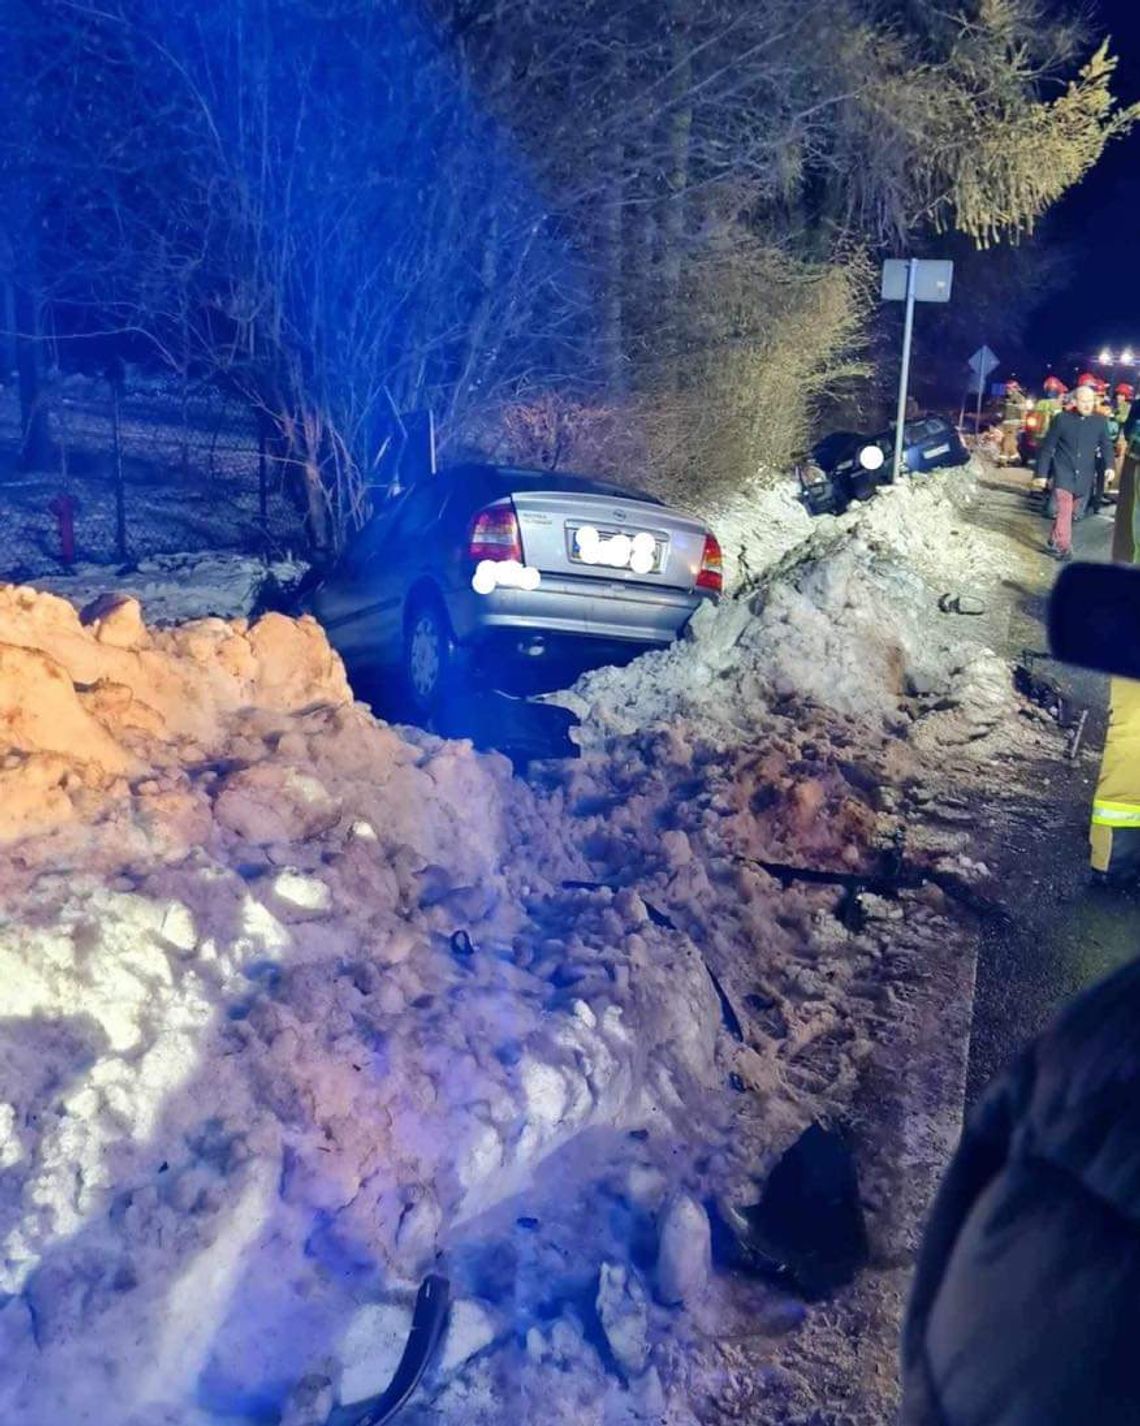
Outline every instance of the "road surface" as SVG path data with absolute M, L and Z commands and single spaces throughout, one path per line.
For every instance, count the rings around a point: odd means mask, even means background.
M 1074 767 L 1059 760 L 1041 770 L 1048 789 L 1040 809 L 1010 819 L 1002 899 L 1014 914 L 1010 924 L 988 927 L 980 951 L 966 1102 L 972 1104 L 985 1085 L 1050 1018 L 1062 1000 L 1110 972 L 1140 950 L 1140 897 L 1091 887 L 1088 869 L 1088 819 L 1096 768 L 1094 758 Z M 1028 500 L 1029 471 L 995 471 L 983 484 L 982 497 L 972 515 L 976 524 L 1003 532 L 1027 550 L 1026 575 L 1021 582 L 1007 582 L 987 616 L 987 634 L 1002 655 L 1016 659 L 1024 649 L 1046 650 L 1044 618 L 1049 590 L 1059 567 L 1043 550 L 1049 526 Z M 1085 736 L 1098 754 L 1104 739 L 1108 687 L 1106 678 L 1050 663 L 1043 666 L 1090 714 Z M 1074 550 L 1080 560 L 1108 559 L 1113 513 L 1109 510 L 1080 522 L 1075 529 Z

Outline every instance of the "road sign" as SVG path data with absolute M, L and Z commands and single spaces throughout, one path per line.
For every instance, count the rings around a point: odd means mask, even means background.
M 914 274 L 913 301 L 945 303 L 950 301 L 953 275 L 953 261 L 890 259 L 883 263 L 881 296 L 884 301 L 906 301 L 908 297 L 908 275 L 913 267 Z
M 986 345 L 982 345 L 969 360 L 968 365 L 977 378 L 984 380 L 999 364 L 999 357 Z

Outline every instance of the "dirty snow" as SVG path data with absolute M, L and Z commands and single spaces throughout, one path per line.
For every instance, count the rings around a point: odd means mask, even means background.
M 964 584 L 984 586 L 1018 566 L 1017 556 L 1004 538 L 966 522 L 965 515 L 978 498 L 978 483 L 985 478 L 985 466 L 976 458 L 965 467 L 902 479 L 897 485 L 882 487 L 869 502 L 853 504 L 842 516 L 811 516 L 800 499 L 797 479 L 768 473 L 731 495 L 709 514 L 724 551 L 727 587 L 732 590 L 772 569 L 792 551 L 810 541 L 859 530 L 870 542 L 892 551 L 916 571 L 935 582 L 957 589 Z
M 306 1426 L 384 1386 L 402 1348 L 417 1284 L 427 1270 L 445 1271 L 457 1298 L 440 1358 L 419 1395 L 439 1423 L 694 1423 L 698 1401 L 752 1400 L 758 1383 L 726 1370 L 715 1346 L 735 1289 L 708 1269 L 706 1201 L 753 1202 L 765 1170 L 814 1117 L 849 1113 L 866 1067 L 895 1016 L 892 966 L 906 944 L 948 944 L 955 932 L 942 895 L 906 892 L 897 904 L 868 898 L 862 927 L 846 924 L 834 888 L 781 883 L 762 864 L 868 867 L 902 836 L 899 789 L 933 775 L 947 751 L 986 738 L 1009 706 L 1008 678 L 977 646 L 922 634 L 932 592 L 899 556 L 929 515 L 916 490 L 872 533 L 849 522 L 786 558 L 784 576 L 706 616 L 691 642 L 582 684 L 573 695 L 587 713 L 585 756 L 521 783 L 502 757 L 380 723 L 352 700 L 339 664 L 311 621 L 208 619 L 156 630 L 132 600 L 103 599 L 84 614 L 50 594 L 0 587 L 1 708 L 10 747 L 0 767 L 0 1289 L 0 1404 L 21 1423 L 188 1426 L 265 1419 Z M 772 1292 L 755 1309 L 776 1334 L 798 1319 L 796 1307 Z M 729 1033 L 720 993 L 741 1022 L 742 1042 Z M 963 877 L 984 877 L 959 854 Z
M 814 523 L 808 538 L 765 565 L 757 554 L 750 586 L 738 596 L 697 610 L 684 639 L 623 669 L 606 668 L 586 674 L 573 689 L 550 699 L 574 710 L 584 721 L 576 736 L 585 747 L 604 746 L 607 738 L 678 718 L 692 719 L 719 735 L 746 741 L 765 708 L 802 700 L 884 731 L 898 731 L 911 721 L 913 699 L 966 707 L 995 722 L 1014 705 L 1007 671 L 988 649 L 971 639 L 964 620 L 937 612 L 939 592 L 984 588 L 1013 568 L 1007 547 L 987 533 L 967 526 L 961 515 L 974 494 L 975 470 L 971 468 L 887 489 L 841 518 L 823 517 Z
M 120 568 L 88 563 L 77 564 L 70 572 L 30 576 L 28 585 L 63 597 L 80 610 L 103 594 L 114 593 L 138 599 L 148 624 L 170 624 L 214 616 L 229 619 L 248 616 L 255 608 L 267 578 L 286 588 L 298 582 L 309 566 L 295 558 L 265 561 L 256 557 L 225 553 L 193 553 L 154 556 Z

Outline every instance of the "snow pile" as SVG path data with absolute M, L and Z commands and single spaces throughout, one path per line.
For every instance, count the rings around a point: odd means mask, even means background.
M 576 735 L 585 746 L 599 745 L 612 734 L 627 734 L 678 718 L 692 719 L 727 741 L 749 741 L 765 709 L 801 699 L 882 730 L 904 731 L 924 699 L 964 700 L 967 688 L 982 687 L 994 721 L 1015 706 L 1008 671 L 987 651 L 962 639 L 960 628 L 947 621 L 941 636 L 931 637 L 931 618 L 937 596 L 906 565 L 877 551 L 856 534 L 810 544 L 758 593 L 697 611 L 686 640 L 622 668 L 589 672 L 570 692 L 553 696 L 580 715 L 583 725 Z M 989 668 L 989 681 L 977 682 L 973 669 Z
M 605 668 L 587 673 L 573 688 L 550 699 L 574 710 L 584 724 L 576 735 L 584 747 L 601 746 L 613 735 L 628 735 L 678 718 L 694 720 L 724 742 L 751 741 L 764 710 L 804 700 L 882 731 L 904 732 L 939 699 L 950 709 L 965 707 L 975 736 L 1013 709 L 1014 697 L 1007 669 L 987 649 L 968 639 L 969 627 L 936 611 L 940 592 L 982 585 L 1000 574 L 1011 558 L 1004 548 L 1000 558 L 991 549 L 998 539 L 967 527 L 962 513 L 974 496 L 976 472 L 970 467 L 887 489 L 843 517 L 813 520 L 809 533 L 755 579 L 750 591 L 698 610 L 682 640 L 620 669 Z M 795 531 L 795 521 L 786 521 L 775 548 Z M 933 735 L 925 722 L 922 737 L 928 745 Z M 933 724 L 949 732 L 947 717 Z
M 723 499 L 709 514 L 710 524 L 722 546 L 726 587 L 731 588 L 777 563 L 789 551 L 810 537 L 816 527 L 816 518 L 810 515 L 800 496 L 799 481 L 793 477 L 779 477 L 773 482 L 771 472 L 762 472 Z
M 971 516 L 971 507 L 977 498 L 979 480 L 986 470 L 975 458 L 966 466 L 903 479 L 898 485 L 881 489 L 872 500 L 848 513 L 843 519 L 873 542 L 890 549 L 927 578 L 957 591 L 966 586 L 984 587 L 1023 568 L 1023 557 L 1009 539 L 979 526 Z
M 47 574 L 29 579 L 31 586 L 67 598 L 78 610 L 110 591 L 139 600 L 145 620 L 151 624 L 168 624 L 209 617 L 232 619 L 250 616 L 268 579 L 285 588 L 299 581 L 309 566 L 291 558 L 266 562 L 253 556 L 221 552 L 159 555 L 114 572 L 99 564 L 78 564 L 67 574 Z
M 458 1296 L 439 1365 L 424 1389 L 440 1422 L 688 1422 L 677 1302 L 702 1297 L 706 1226 L 696 1206 L 708 1195 L 755 1196 L 754 1175 L 833 1097 L 842 1104 L 871 1040 L 850 1010 L 850 986 L 874 976 L 874 946 L 839 927 L 828 888 L 786 891 L 754 862 L 769 855 L 850 865 L 869 855 L 881 822 L 865 778 L 843 772 L 826 727 L 774 717 L 761 747 L 727 760 L 700 737 L 652 735 L 611 761 L 584 761 L 538 793 L 512 778 L 505 759 L 380 724 L 352 700 L 339 664 L 310 620 L 200 621 L 171 630 L 148 629 L 134 600 L 103 599 L 80 614 L 52 595 L 0 588 L 0 685 L 10 750 L 0 766 L 0 905 L 0 1344 L 4 1414 L 32 1426 L 66 1420 L 132 1426 L 280 1418 L 299 1425 L 384 1386 L 402 1349 L 418 1279 L 439 1262 Z M 734 1039 L 722 995 L 744 1031 Z
M 902 479 L 898 485 L 881 487 L 870 502 L 853 504 L 843 516 L 811 516 L 801 500 L 798 481 L 792 477 L 759 476 L 711 513 L 710 522 L 724 550 L 726 587 L 733 589 L 767 572 L 798 547 L 822 535 L 858 531 L 869 540 L 904 557 L 911 566 L 937 582 L 986 584 L 1010 571 L 1015 557 L 1007 541 L 973 524 L 969 516 L 983 468 L 974 460 L 966 466 Z

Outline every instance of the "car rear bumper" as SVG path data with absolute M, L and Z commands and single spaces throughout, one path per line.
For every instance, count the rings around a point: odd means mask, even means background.
M 449 601 L 453 628 L 460 643 L 477 644 L 494 635 L 496 641 L 513 634 L 664 645 L 673 641 L 705 598 L 700 592 L 683 591 L 633 582 L 544 576 L 537 590 L 498 588 L 488 595 L 479 595 L 473 590 L 463 590 Z

